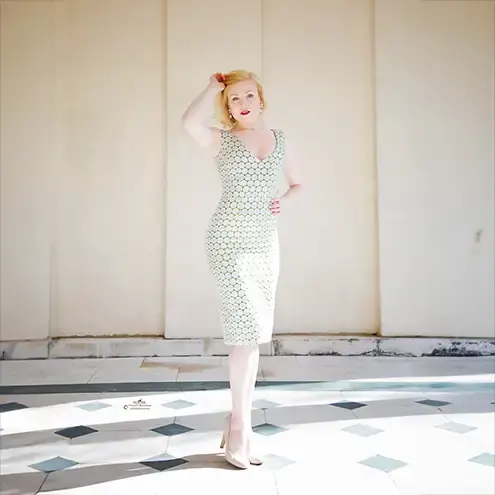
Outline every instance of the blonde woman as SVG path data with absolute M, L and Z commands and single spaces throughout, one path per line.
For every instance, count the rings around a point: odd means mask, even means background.
M 232 408 L 221 443 L 225 450 L 226 460 L 235 466 L 243 469 L 262 463 L 251 452 L 252 425 L 251 420 L 252 399 L 259 362 L 259 345 L 271 341 L 274 321 L 275 297 L 279 271 L 279 246 L 277 219 L 283 205 L 301 186 L 295 162 L 287 148 L 284 133 L 280 130 L 266 128 L 262 116 L 267 107 L 262 86 L 254 73 L 240 70 L 211 76 L 208 86 L 188 107 L 182 119 L 183 126 L 198 144 L 209 149 L 216 162 L 222 185 L 222 194 L 206 232 L 206 252 L 209 265 L 218 289 L 221 319 L 225 344 L 229 346 L 229 377 L 232 401 Z M 223 129 L 212 127 L 207 123 L 215 107 Z M 289 186 L 286 193 L 278 197 L 278 185 L 283 173 Z

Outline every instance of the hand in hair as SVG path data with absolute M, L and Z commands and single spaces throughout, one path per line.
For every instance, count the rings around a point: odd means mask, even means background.
M 210 77 L 209 86 L 211 89 L 215 89 L 219 92 L 223 91 L 225 88 L 224 80 L 225 82 L 225 76 L 221 73 L 215 73 Z

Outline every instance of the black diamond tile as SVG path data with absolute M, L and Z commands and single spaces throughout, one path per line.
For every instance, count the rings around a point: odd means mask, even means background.
M 173 436 L 182 434 L 193 430 L 194 429 L 175 423 L 170 424 L 159 427 L 155 428 L 154 427 L 151 431 L 167 436 Z
M 437 400 L 425 399 L 427 400 L 416 401 L 417 403 L 430 406 L 433 407 L 439 407 L 443 406 L 448 405 L 451 403 Z
M 352 410 L 367 406 L 367 404 L 349 401 L 342 401 L 344 402 L 339 402 L 330 404 L 330 405 L 350 410 Z
M 164 471 L 184 464 L 188 462 L 184 459 L 178 458 L 166 460 L 150 461 L 143 461 L 140 463 L 157 471 Z
M 78 426 L 64 429 L 54 432 L 55 434 L 71 439 L 77 438 L 83 436 L 97 432 L 98 431 L 94 429 L 86 426 Z
M 28 406 L 15 402 L 10 402 L 8 403 L 4 403 L 0 404 L 0 413 L 23 409 L 28 407 Z

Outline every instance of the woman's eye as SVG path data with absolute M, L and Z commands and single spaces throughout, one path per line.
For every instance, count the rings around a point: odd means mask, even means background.
M 248 94 L 248 98 L 252 98 L 255 96 L 252 94 Z

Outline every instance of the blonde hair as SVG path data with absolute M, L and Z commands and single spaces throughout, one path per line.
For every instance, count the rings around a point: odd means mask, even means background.
M 264 96 L 263 87 L 258 77 L 252 72 L 244 70 L 234 70 L 224 75 L 224 79 L 225 89 L 218 94 L 216 104 L 216 117 L 225 129 L 231 129 L 235 124 L 235 120 L 230 115 L 228 104 L 228 97 L 227 90 L 229 86 L 242 81 L 251 80 L 256 83 L 259 97 L 265 111 L 266 107 L 266 102 Z

